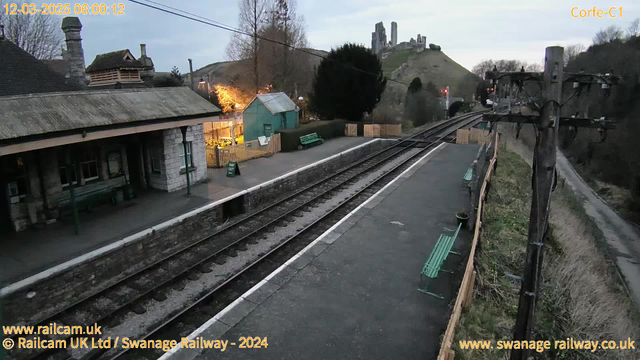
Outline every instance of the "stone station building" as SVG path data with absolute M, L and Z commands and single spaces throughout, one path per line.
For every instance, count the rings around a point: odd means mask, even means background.
M 186 87 L 173 88 L 114 90 L 88 90 L 0 97 L 0 125 L 0 232 L 20 231 L 32 225 L 36 226 L 61 218 L 74 201 L 79 211 L 93 203 L 116 202 L 147 189 L 173 191 L 186 187 L 186 160 L 189 165 L 191 183 L 204 180 L 207 175 L 203 123 L 216 121 L 220 110 Z M 73 201 L 70 192 L 72 186 L 74 190 Z M 186 140 L 186 159 L 183 141 Z M 182 129 L 186 130 L 184 139 Z

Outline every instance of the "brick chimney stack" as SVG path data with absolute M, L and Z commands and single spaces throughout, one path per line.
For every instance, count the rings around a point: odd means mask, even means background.
M 82 40 L 80 34 L 82 27 L 82 25 L 78 17 L 65 17 L 62 22 L 62 29 L 65 35 L 67 51 L 63 51 L 63 57 L 67 62 L 69 66 L 69 72 L 70 78 L 74 80 L 79 84 L 83 86 L 87 84 L 87 80 L 85 70 L 85 65 L 84 54 L 82 46 Z

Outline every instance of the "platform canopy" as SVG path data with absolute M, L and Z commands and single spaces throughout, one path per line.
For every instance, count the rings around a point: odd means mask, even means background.
M 221 110 L 186 87 L 114 90 L 90 90 L 0 97 L 0 155 L 96 139 L 198 124 L 215 121 Z M 32 143 L 28 146 L 23 145 L 16 147 L 15 144 Z

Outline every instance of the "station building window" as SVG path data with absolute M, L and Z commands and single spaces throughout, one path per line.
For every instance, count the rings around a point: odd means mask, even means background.
M 80 185 L 84 185 L 88 181 L 96 180 L 100 178 L 99 163 L 99 158 L 96 149 L 90 147 L 77 149 L 72 155 L 70 159 L 70 171 L 67 171 L 65 150 L 61 149 L 58 153 L 58 161 L 60 182 L 63 187 L 68 187 L 71 180 L 75 186 L 78 184 L 78 179 L 82 179 Z
M 184 152 L 185 148 L 184 144 L 180 143 L 179 145 L 180 153 L 179 157 L 180 165 L 180 169 L 184 169 L 186 167 L 185 164 L 185 154 Z M 187 141 L 186 145 L 187 155 L 187 160 L 190 168 L 194 167 L 193 166 L 192 151 L 192 143 Z
M 162 150 L 159 146 L 158 146 L 153 146 L 150 150 L 150 160 L 151 168 L 152 172 L 157 173 L 161 173 Z

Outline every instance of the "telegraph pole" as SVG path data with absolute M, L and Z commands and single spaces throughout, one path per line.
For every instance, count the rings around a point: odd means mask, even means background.
M 610 85 L 621 82 L 621 78 L 610 73 L 603 74 L 571 73 L 563 73 L 563 57 L 564 49 L 560 47 L 547 47 L 545 55 L 545 66 L 544 73 L 530 72 L 525 71 L 501 73 L 495 68 L 486 74 L 486 79 L 491 80 L 494 86 L 494 94 L 499 91 L 499 79 L 508 78 L 508 88 L 504 90 L 509 92 L 514 84 L 519 88 L 518 94 L 526 93 L 530 100 L 525 107 L 529 109 L 528 114 L 522 113 L 522 106 L 517 106 L 518 112 L 512 112 L 512 107 L 505 113 L 491 113 L 482 115 L 484 119 L 493 122 L 515 122 L 518 126 L 518 131 L 525 124 L 533 124 L 537 134 L 533 161 L 532 198 L 524 267 L 513 339 L 517 341 L 529 341 L 534 324 L 536 303 L 539 297 L 544 248 L 548 227 L 551 194 L 554 190 L 557 177 L 555 169 L 556 163 L 556 149 L 560 126 L 593 128 L 600 132 L 601 141 L 605 141 L 607 129 L 616 129 L 616 121 L 574 117 L 561 117 L 560 111 L 562 106 L 574 97 L 579 99 L 581 94 L 586 92 L 587 98 L 592 85 L 600 85 L 607 97 L 610 93 Z M 540 83 L 542 87 L 541 97 L 534 101 L 523 86 L 529 81 Z M 512 349 L 510 360 L 528 360 L 529 349 Z M 572 83 L 574 91 L 566 100 L 562 100 L 563 83 Z
M 530 340 L 534 320 L 535 306 L 538 298 L 545 239 L 547 234 L 550 203 L 555 175 L 556 157 L 556 149 L 560 119 L 560 111 L 563 77 L 563 57 L 564 49 L 560 47 L 547 47 L 545 57 L 545 66 L 543 79 L 541 116 L 537 125 L 538 133 L 534 152 L 533 167 L 534 174 L 533 183 L 533 189 L 524 272 L 520 292 L 517 317 L 514 332 L 514 341 Z M 514 350 L 511 354 L 511 360 L 528 360 L 528 349 Z

